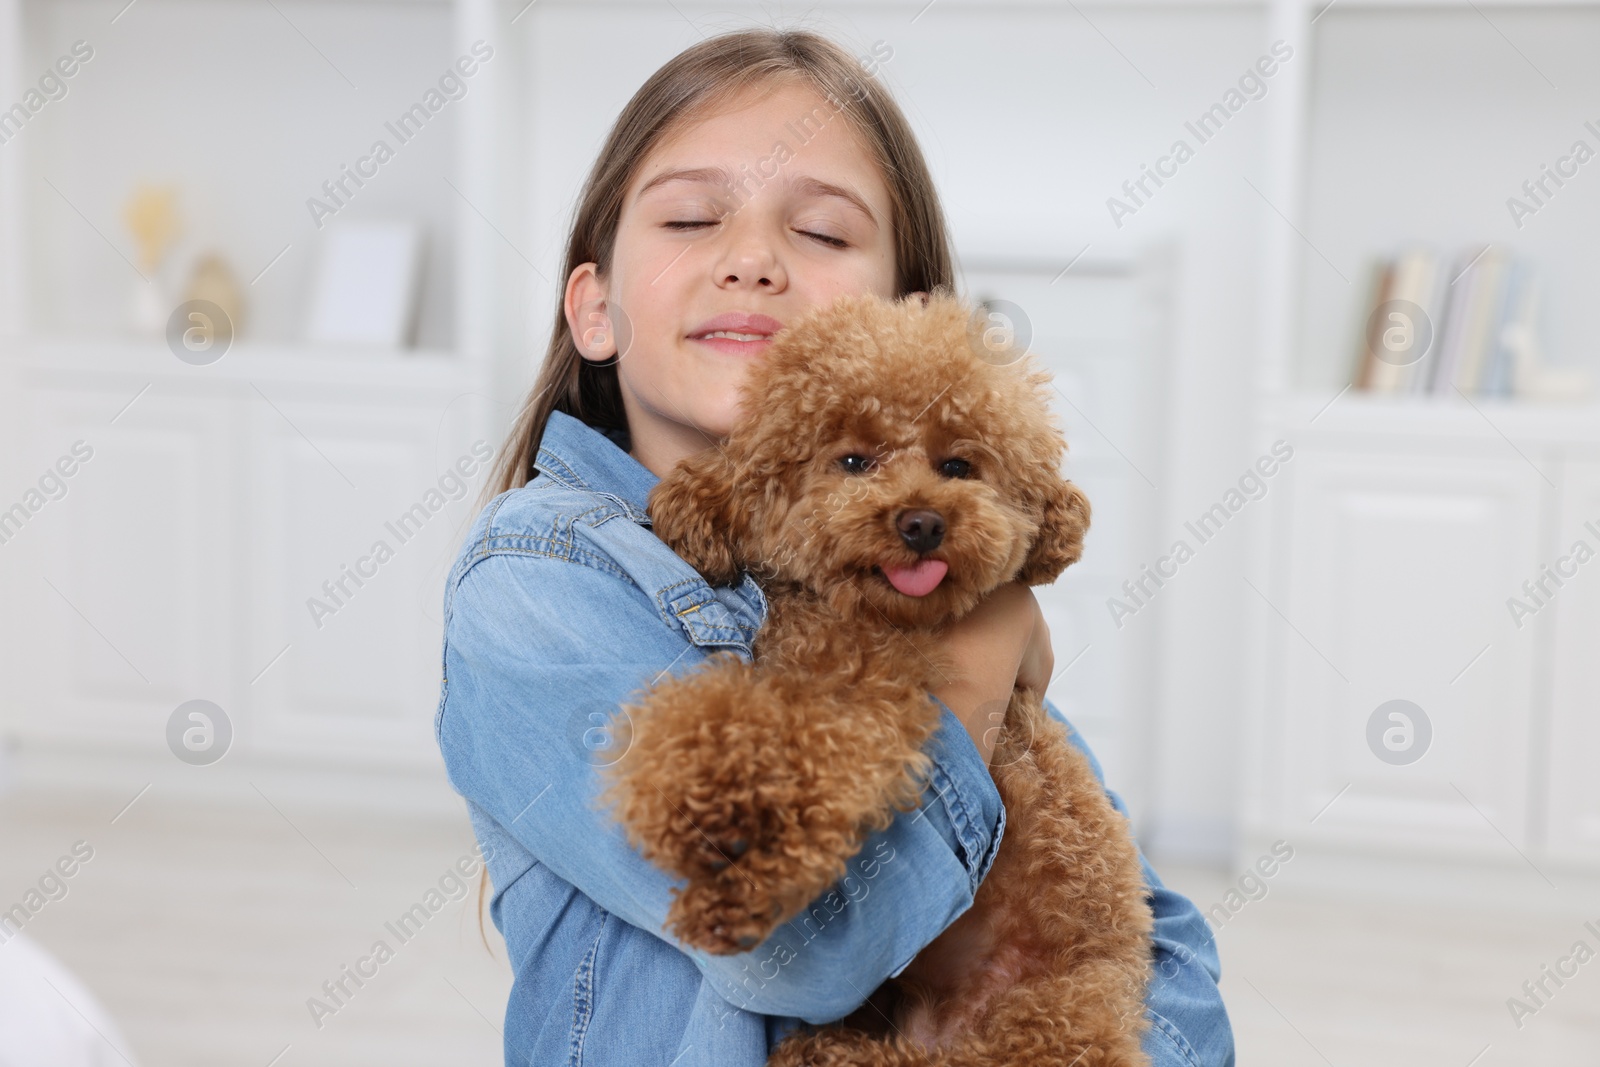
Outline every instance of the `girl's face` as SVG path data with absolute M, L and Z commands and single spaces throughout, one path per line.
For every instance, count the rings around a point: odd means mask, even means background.
M 566 286 L 565 314 L 583 358 L 602 362 L 621 353 L 617 368 L 636 460 L 662 477 L 681 459 L 714 445 L 727 435 L 739 415 L 739 388 L 751 361 L 761 359 L 769 337 L 805 309 L 845 293 L 866 291 L 893 298 L 896 272 L 889 195 L 878 167 L 841 112 L 811 88 L 787 81 L 748 90 L 721 113 L 694 123 L 656 147 L 645 159 L 626 193 L 608 277 L 600 277 L 593 262 L 576 267 Z M 750 339 L 706 337 L 718 327 Z

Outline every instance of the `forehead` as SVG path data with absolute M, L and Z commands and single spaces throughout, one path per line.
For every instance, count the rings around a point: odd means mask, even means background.
M 844 112 L 808 85 L 788 80 L 748 88 L 703 112 L 689 114 L 651 149 L 636 171 L 626 200 L 631 206 L 647 191 L 688 190 L 698 187 L 726 188 L 740 182 L 778 183 L 800 195 L 825 195 L 831 187 L 853 193 L 879 222 L 887 216 L 888 191 L 874 155 Z M 688 181 L 661 181 L 676 171 L 686 174 Z

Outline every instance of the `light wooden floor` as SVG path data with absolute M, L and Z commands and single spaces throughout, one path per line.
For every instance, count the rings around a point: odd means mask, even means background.
M 1284 872 L 1263 899 L 1247 904 L 1216 932 L 1222 967 L 1221 988 L 1234 1029 L 1241 1067 L 1512 1067 L 1600 1067 L 1600 957 L 1581 968 L 1541 1009 L 1518 1029 L 1505 1003 L 1546 964 L 1552 965 L 1581 939 L 1600 952 L 1600 940 L 1583 929 L 1586 918 L 1600 928 L 1600 898 L 1572 907 L 1519 908 L 1450 906 L 1364 894 L 1360 897 L 1293 885 Z M 1224 899 L 1229 882 L 1216 871 L 1157 864 L 1162 879 L 1207 910 Z
M 288 820 L 267 804 L 207 807 L 153 795 L 142 799 L 111 825 L 118 803 L 13 794 L 0 799 L 0 909 L 11 906 L 76 839 L 90 840 L 96 856 L 69 881 L 69 895 L 48 905 L 28 926 L 28 932 L 78 974 L 119 1022 L 141 1067 L 352 1065 L 499 1064 L 501 1017 L 511 981 L 502 944 L 485 919 L 493 956 L 480 944 L 469 900 L 447 905 L 414 940 L 400 946 L 383 926 L 418 900 L 473 843 L 468 823 L 294 812 Z M 1519 1032 L 1504 1002 L 1581 938 L 1600 946 L 1582 927 L 1584 917 L 1600 922 L 1600 899 L 1590 915 L 1448 910 L 1432 906 L 1323 897 L 1285 882 L 1235 916 L 1218 934 L 1225 994 L 1244 1067 L 1600 1065 L 1600 959 L 1589 962 Z M 381 937 L 397 947 L 397 955 L 319 1030 L 305 1001 Z M 1229 874 L 1158 863 L 1162 878 L 1206 908 L 1223 898 Z
M 118 1021 L 141 1067 L 214 1067 L 224 1064 L 282 1067 L 501 1063 L 500 1025 L 511 982 L 502 942 L 485 911 L 485 926 L 493 957 L 479 939 L 471 896 L 447 905 L 404 945 L 383 927 L 422 898 L 475 843 L 464 812 L 456 825 L 406 819 L 333 817 L 295 810 L 285 817 L 268 805 L 209 808 L 147 795 L 111 825 L 121 801 L 73 805 L 13 795 L 0 800 L 0 906 L 9 907 L 74 840 L 89 840 L 96 854 L 69 882 L 70 892 L 32 918 L 26 931 L 79 975 Z M 317 1028 L 305 1002 L 382 938 L 396 953 L 337 1013 Z

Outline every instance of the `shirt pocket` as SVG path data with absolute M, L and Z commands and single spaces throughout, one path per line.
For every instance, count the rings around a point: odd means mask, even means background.
M 760 611 L 749 604 L 742 592 L 743 586 L 715 590 L 700 577 L 677 582 L 660 589 L 656 595 L 663 612 L 678 625 L 695 645 L 734 648 L 740 650 L 746 659 L 752 658 L 754 640 L 763 620 Z

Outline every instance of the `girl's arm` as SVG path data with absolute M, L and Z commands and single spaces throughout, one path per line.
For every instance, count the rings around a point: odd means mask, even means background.
M 869 836 L 844 877 L 806 911 L 748 952 L 730 956 L 698 955 L 664 931 L 674 880 L 630 847 L 621 827 L 593 802 L 600 789 L 594 761 L 616 756 L 592 744 L 617 706 L 653 684 L 663 671 L 681 675 L 717 649 L 693 645 L 650 598 L 601 555 L 560 558 L 528 549 L 507 548 L 479 557 L 454 575 L 446 604 L 443 693 L 436 725 L 449 777 L 456 790 L 483 809 L 549 869 L 618 917 L 685 951 L 731 1008 L 822 1023 L 843 1018 L 969 907 L 1001 837 L 1005 814 L 993 780 L 961 721 L 940 702 L 941 724 L 926 748 L 934 766 L 921 810 L 897 814 L 891 826 Z
M 630 694 L 651 684 L 663 670 L 691 670 L 707 653 L 667 628 L 653 604 L 621 575 L 549 555 L 503 553 L 485 556 L 456 578 L 446 610 L 445 685 L 437 726 L 448 773 L 456 789 L 486 811 L 546 866 L 613 914 L 683 949 L 663 930 L 673 882 L 629 847 L 619 825 L 590 805 L 598 789 L 593 759 L 609 757 L 586 742 Z M 747 954 L 691 958 L 732 1008 L 823 1023 L 843 1018 L 969 907 L 1003 834 L 1004 812 L 989 772 L 964 724 L 939 701 L 942 723 L 927 747 L 934 768 L 923 806 L 869 837 L 847 876 L 803 914 Z M 1221 971 L 1208 926 L 1192 902 L 1165 887 L 1140 853 L 1156 921 L 1153 942 L 1155 973 L 1146 1001 L 1154 1025 L 1144 1044 L 1157 1066 L 1233 1065 L 1233 1037 L 1216 982 Z M 1068 730 L 1103 783 L 1100 765 L 1069 723 Z M 1126 814 L 1122 799 L 1108 790 L 1113 805 Z M 1047 699 L 1047 711 L 1067 722 Z

